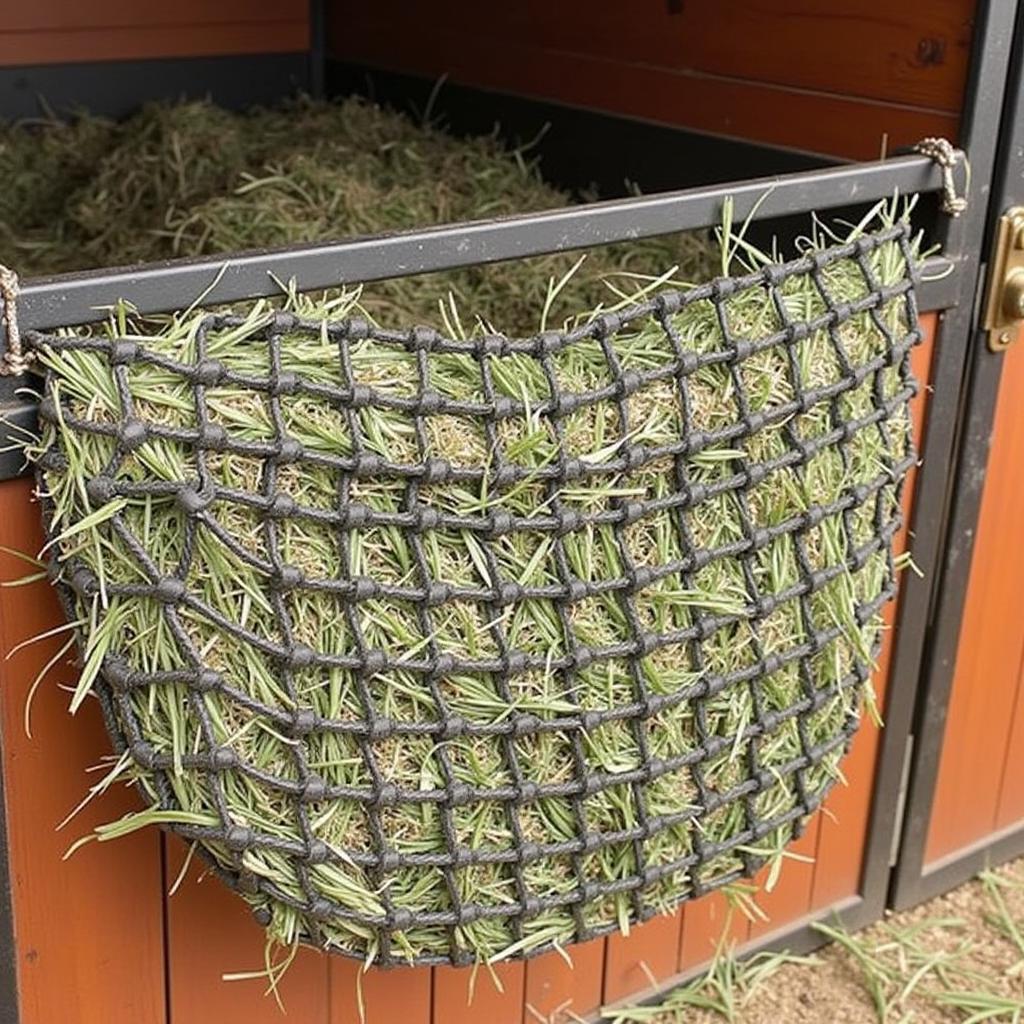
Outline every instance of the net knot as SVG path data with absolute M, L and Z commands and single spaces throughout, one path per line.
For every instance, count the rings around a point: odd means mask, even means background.
M 20 290 L 18 276 L 15 272 L 0 263 L 0 316 L 6 325 L 7 335 L 6 349 L 0 362 L 0 376 L 18 376 L 26 373 L 33 358 L 33 354 L 24 352 L 17 317 L 17 301 Z
M 958 163 L 957 152 L 948 139 L 941 137 L 926 137 L 914 146 L 914 151 L 930 158 L 940 167 L 942 174 L 942 211 L 952 217 L 959 217 L 968 208 L 968 200 L 966 192 L 969 188 L 970 168 L 965 157 L 965 195 L 958 195 L 953 173 Z

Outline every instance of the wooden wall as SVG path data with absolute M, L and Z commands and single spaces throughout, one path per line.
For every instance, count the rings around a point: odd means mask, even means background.
M 0 66 L 12 66 L 128 59 L 203 56 L 271 52 L 300 52 L 309 48 L 308 0 L 279 0 L 265 5 L 244 0 L 174 0 L 170 4 L 124 0 L 35 0 L 29 3 L 3 2 L 0 6 Z
M 523 0 L 485 5 L 475 0 L 435 0 L 427 5 L 410 0 L 329 0 L 329 50 L 338 58 L 434 76 L 447 74 L 455 81 L 647 118 L 700 130 L 859 159 L 877 158 L 885 134 L 890 148 L 910 144 L 931 133 L 955 138 L 967 71 L 974 0 L 911 0 L 883 5 L 874 0 L 633 0 L 608 4 L 584 0 Z

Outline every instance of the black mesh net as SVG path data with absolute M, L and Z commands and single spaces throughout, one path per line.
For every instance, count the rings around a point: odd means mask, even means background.
M 638 304 L 528 339 L 383 329 L 353 315 L 330 320 L 269 311 L 184 318 L 156 333 L 34 335 L 27 340 L 47 369 L 38 464 L 56 583 L 80 633 L 86 683 L 101 698 L 114 742 L 164 826 L 195 842 L 273 932 L 387 964 L 519 955 L 603 933 L 755 872 L 821 803 L 855 728 L 878 637 L 879 609 L 893 594 L 901 483 L 914 460 L 909 434 L 910 349 L 919 339 L 908 228 L 901 224 L 798 259 L 681 292 L 662 290 Z

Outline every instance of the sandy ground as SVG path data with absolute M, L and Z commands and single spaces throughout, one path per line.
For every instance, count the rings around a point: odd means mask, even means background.
M 836 943 L 814 954 L 815 964 L 785 964 L 753 987 L 732 986 L 739 1009 L 731 1019 L 738 1024 L 904 1024 L 962 1024 L 979 1010 L 944 1007 L 941 1000 L 966 992 L 1003 998 L 1022 1014 L 1016 1018 L 1010 1006 L 994 1007 L 994 1015 L 973 1018 L 994 1024 L 1024 1020 L 1024 949 L 1001 931 L 993 919 L 999 908 L 982 881 L 976 880 L 908 912 L 888 915 L 884 921 L 852 937 L 868 960 L 867 964 Z M 998 888 L 1010 916 L 1024 937 L 1024 863 L 1024 858 L 991 872 L 1006 883 Z M 678 1005 L 655 1015 L 634 1018 L 655 1024 L 720 1024 L 728 1015 Z M 877 1010 L 869 990 L 873 977 L 881 1005 Z M 703 994 L 715 995 L 713 988 L 704 987 Z

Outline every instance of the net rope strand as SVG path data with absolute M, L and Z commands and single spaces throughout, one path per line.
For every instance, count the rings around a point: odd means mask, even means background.
M 608 897 L 627 897 L 632 921 L 664 909 L 654 890 L 671 882 L 677 903 L 752 874 L 765 859 L 757 844 L 784 826 L 796 834 L 832 784 L 814 784 L 813 771 L 847 748 L 858 722 L 852 713 L 823 736 L 814 730 L 825 707 L 864 688 L 873 664 L 860 654 L 824 683 L 817 666 L 846 628 L 815 612 L 815 595 L 881 557 L 881 584 L 854 611 L 861 627 L 895 594 L 893 539 L 902 526 L 899 496 L 915 459 L 906 407 L 916 391 L 908 354 L 920 340 L 909 226 L 900 224 L 791 261 L 683 291 L 666 290 L 632 308 L 566 330 L 518 339 L 499 336 L 452 338 L 427 328 L 387 329 L 358 318 L 322 321 L 277 311 L 250 336 L 254 370 L 242 374 L 209 354 L 211 341 L 247 322 L 243 315 L 205 316 L 187 358 L 156 350 L 143 339 L 31 332 L 25 342 L 53 357 L 91 352 L 109 369 L 123 416 L 114 423 L 83 418 L 50 365 L 39 412 L 54 441 L 38 458 L 40 492 L 55 559 L 52 570 L 65 610 L 78 619 L 100 592 L 101 582 L 79 555 L 61 551 L 46 482 L 69 472 L 59 430 L 101 439 L 109 451 L 105 468 L 85 483 L 93 509 L 115 500 L 172 502 L 190 537 L 177 568 L 162 570 L 121 509 L 105 525 L 137 564 L 137 582 L 103 581 L 105 599 L 152 602 L 177 645 L 181 666 L 149 671 L 116 647 L 105 658 L 96 687 L 116 749 L 127 752 L 163 810 L 181 809 L 173 779 L 184 772 L 204 789 L 217 824 L 165 826 L 201 848 L 221 877 L 248 898 L 260 923 L 270 924 L 275 904 L 298 913 L 306 940 L 319 945 L 324 922 L 347 922 L 373 936 L 378 965 L 407 963 L 398 936 L 418 927 L 449 930 L 450 950 L 422 955 L 416 962 L 469 964 L 476 954 L 458 944 L 458 929 L 488 918 L 506 922 L 514 935 L 547 911 L 572 915 L 577 942 L 614 930 L 617 922 L 593 924 L 589 911 Z M 269 637 L 207 605 L 191 583 L 197 530 L 235 551 L 238 542 L 210 510 L 219 503 L 252 511 L 262 519 L 263 551 L 246 555 L 263 577 L 276 629 Z M 837 451 L 846 465 L 863 430 L 905 435 L 883 452 L 883 464 L 830 500 L 766 525 L 752 512 L 759 486 L 774 473 L 801 474 L 822 452 Z M 696 608 L 681 625 L 651 626 L 636 611 L 647 588 L 677 577 L 687 589 L 700 569 L 728 558 L 742 565 L 747 592 L 743 608 Z M 563 800 L 571 812 L 573 837 L 538 843 L 513 823 L 502 846 L 467 846 L 453 824 L 457 809 L 486 802 L 514 821 L 543 800 Z M 287 703 L 267 704 L 217 669 L 182 624 L 182 612 L 214 623 L 221 636 L 246 645 L 276 667 Z M 212 695 L 246 709 L 268 732 L 288 738 L 291 763 L 279 773 L 251 764 L 232 742 L 217 744 L 207 701 Z M 199 745 L 173 754 L 153 746 L 140 710 L 152 690 L 182 686 Z M 353 442 L 347 455 L 308 450 L 285 428 L 282 403 L 295 395 L 339 413 Z M 193 396 L 196 423 L 186 426 L 146 419 L 132 393 L 133 371 L 154 366 Z M 414 568 L 399 584 L 352 573 L 347 549 L 374 528 L 400 532 Z M 564 440 L 568 416 L 603 402 L 618 407 L 622 442 L 603 461 L 579 459 Z M 293 598 L 305 592 L 331 596 L 352 637 L 341 649 L 315 650 L 295 639 Z M 487 568 L 486 581 L 456 584 L 434 577 L 423 549 L 435 530 L 472 536 Z M 482 423 L 492 451 L 486 463 L 457 467 L 431 450 L 427 427 L 436 416 L 470 417 Z M 424 642 L 401 654 L 369 644 L 359 624 L 362 606 L 379 600 L 410 604 Z M 359 380 L 351 350 L 367 340 L 415 358 L 418 383 L 411 394 L 385 392 Z M 665 444 L 642 444 L 629 434 L 631 398 L 666 383 L 676 398 L 682 430 Z M 380 747 L 420 740 L 433 746 L 444 782 L 435 788 L 403 788 L 378 770 Z M 235 820 L 224 788 L 233 776 L 294 808 L 294 834 L 285 835 Z M 234 388 L 267 405 L 275 436 L 259 443 L 241 439 L 210 413 L 211 391 Z M 616 479 L 667 464 L 672 493 L 658 497 L 617 496 L 594 508 L 569 505 L 565 490 Z M 509 613 L 525 601 L 551 602 L 565 635 L 546 655 L 517 649 L 505 624 Z M 442 650 L 435 641 L 435 619 L 460 601 L 478 607 L 494 641 L 492 651 Z M 281 531 L 294 522 L 317 524 L 339 537 L 339 559 L 314 573 L 286 562 Z M 598 525 L 611 529 L 620 568 L 594 580 L 578 577 L 565 554 L 565 538 Z M 363 709 L 356 717 L 323 717 L 297 680 L 304 672 L 349 672 Z M 492 506 L 456 514 L 435 496 L 446 485 L 483 489 L 499 498 L 529 480 L 544 495 L 531 516 Z M 374 701 L 371 684 L 399 668 L 415 678 L 435 711 L 416 721 L 387 717 Z M 314 740 L 321 732 L 343 735 L 365 762 L 367 784 L 338 784 L 310 767 Z M 282 366 L 283 337 L 330 338 L 337 350 L 338 383 L 311 380 Z M 462 675 L 489 680 L 509 712 L 486 722 L 452 713 L 445 700 L 443 681 Z M 397 806 L 437 812 L 442 840 L 436 849 L 409 853 L 389 842 L 382 822 Z M 625 531 L 665 514 L 676 524 L 682 552 L 666 564 L 638 564 L 630 555 Z M 500 544 L 522 534 L 550 543 L 552 572 L 541 582 L 519 582 L 501 573 Z M 558 384 L 556 355 L 580 343 L 596 343 L 607 362 L 607 385 L 574 392 Z M 363 425 L 376 409 L 404 414 L 417 441 L 414 459 L 392 460 L 370 449 Z M 339 851 L 318 835 L 313 810 L 333 801 L 363 811 L 371 842 Z M 530 404 L 495 391 L 494 370 L 513 353 L 534 360 L 551 387 L 549 398 Z M 573 629 L 574 610 L 599 594 L 615 598 L 625 624 L 621 638 L 601 645 L 583 642 Z M 731 419 L 697 428 L 692 406 L 702 371 L 725 366 L 736 397 Z M 380 889 L 381 911 L 354 909 L 324 895 L 317 869 L 364 870 Z M 549 425 L 557 456 L 538 468 L 517 463 L 500 428 L 529 418 Z M 337 499 L 330 508 L 304 506 L 279 485 L 282 471 L 314 464 L 337 475 Z M 584 706 L 574 681 L 583 672 L 614 663 L 628 668 L 632 695 L 608 707 Z M 782 353 L 790 367 L 789 398 L 755 409 L 746 371 L 771 350 Z M 387 883 L 400 869 L 439 873 L 448 892 L 444 906 L 396 906 Z M 503 768 L 488 784 L 459 781 L 446 748 L 473 738 L 500 752 Z M 508 685 L 530 673 L 555 673 L 565 700 L 550 718 L 514 706 Z M 721 494 L 733 496 L 739 510 L 739 537 L 696 543 L 690 514 Z M 637 764 L 613 773 L 588 757 L 584 741 L 606 726 L 626 727 L 634 736 Z M 433 359 L 468 356 L 479 372 L 478 398 L 450 398 L 430 386 Z M 518 745 L 551 732 L 563 734 L 571 752 L 564 779 L 540 780 Z M 152 441 L 189 451 L 195 476 L 168 481 L 139 474 L 136 453 Z M 618 339 L 652 323 L 661 332 L 671 360 L 650 368 L 624 368 Z M 722 343 L 706 350 L 689 346 L 674 326 L 677 313 L 696 302 L 714 305 Z M 659 755 L 648 742 L 661 715 L 683 705 L 694 710 L 693 748 Z M 742 622 L 753 631 L 752 663 L 724 671 L 709 670 L 709 643 Z M 731 324 L 730 302 L 754 288 L 778 313 L 774 329 L 747 338 Z M 695 678 L 665 693 L 649 686 L 645 661 L 665 650 L 686 651 Z M 483 902 L 461 896 L 460 874 L 481 865 L 504 865 L 510 885 L 503 901 Z M 776 590 L 756 581 L 751 566 L 781 538 L 795 550 L 796 579 Z M 630 826 L 604 832 L 588 823 L 594 800 L 628 792 L 637 812 Z M 813 385 L 797 364 L 802 343 L 822 331 L 835 356 L 835 374 Z M 716 735 L 710 710 L 717 696 L 749 693 L 751 718 L 736 734 Z M 245 491 L 216 481 L 209 463 L 234 455 L 261 462 L 260 486 Z M 849 538 L 845 558 L 821 566 L 810 555 L 811 536 L 826 521 L 843 522 Z M 529 867 L 556 857 L 572 866 L 574 884 L 563 892 L 532 891 Z M 655 814 L 650 788 L 675 773 L 692 780 L 693 802 Z M 802 630 L 771 651 L 759 639 L 763 624 L 783 606 L 798 609 Z M 845 350 L 844 327 L 869 317 L 882 349 L 859 363 Z M 828 270 L 842 260 L 857 266 L 864 281 L 863 296 L 840 302 L 828 287 Z M 802 681 L 784 706 L 767 706 L 758 683 L 792 665 Z M 783 763 L 762 764 L 761 743 L 795 720 L 800 742 Z M 629 847 L 632 867 L 620 878 L 587 875 L 587 857 Z M 906 271 L 893 285 L 876 281 L 870 256 L 885 245 L 898 246 Z M 692 475 L 693 459 L 722 447 L 735 449 L 730 472 L 709 480 Z M 812 279 L 822 308 L 794 310 L 784 286 L 797 275 Z M 741 443 L 776 426 L 787 440 L 782 453 L 758 459 Z M 653 840 L 680 827 L 690 830 L 693 843 L 667 860 L 655 858 Z M 401 500 L 390 510 L 359 500 L 363 487 L 383 481 L 399 489 Z M 831 407 L 830 427 L 810 437 L 797 428 L 800 415 L 822 403 Z M 716 759 L 742 747 L 739 778 L 724 784 L 710 778 Z M 792 787 L 785 808 L 766 816 L 758 800 L 784 781 Z M 711 817 L 735 812 L 740 825 L 717 840 L 703 826 Z M 867 387 L 871 406 L 858 417 L 844 413 L 843 397 Z M 265 854 L 289 869 L 288 884 L 251 869 Z M 851 517 L 870 510 L 870 537 L 856 542 Z M 892 302 L 901 310 L 897 329 L 881 314 Z
M 20 291 L 18 274 L 0 263 L 0 310 L 6 329 L 6 346 L 0 365 L 0 376 L 20 376 L 27 372 L 34 357 L 33 353 L 24 351 L 17 313 L 17 302 Z
M 967 210 L 969 202 L 967 194 L 970 186 L 970 167 L 965 158 L 965 195 L 958 195 L 954 172 L 958 162 L 956 150 L 948 139 L 941 137 L 925 137 L 912 148 L 932 160 L 940 167 L 942 174 L 942 197 L 941 208 L 943 212 L 952 217 L 958 217 Z

